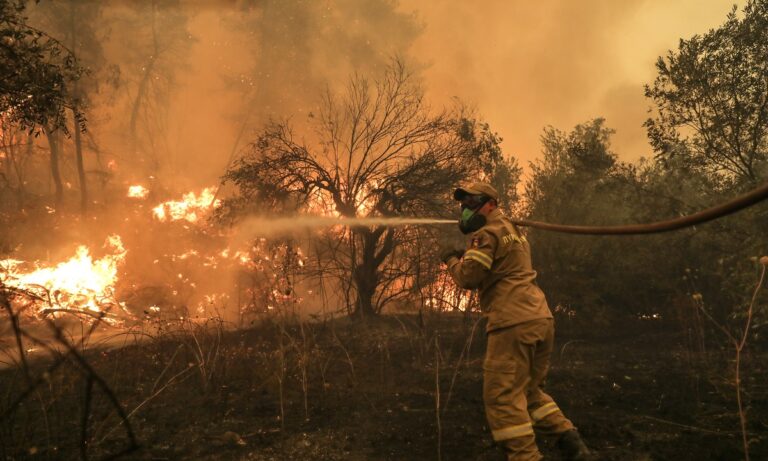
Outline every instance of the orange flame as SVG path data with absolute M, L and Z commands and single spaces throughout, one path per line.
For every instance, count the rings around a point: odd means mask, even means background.
M 149 193 L 148 189 L 141 185 L 131 185 L 128 189 L 127 197 L 132 198 L 138 198 L 143 199 L 147 197 Z
M 438 310 L 458 310 L 464 312 L 474 307 L 475 301 L 471 292 L 458 288 L 446 272 L 439 274 L 432 284 L 422 289 L 422 291 L 427 297 L 425 301 L 425 306 Z
M 154 217 L 161 222 L 183 220 L 192 223 L 196 222 L 209 211 L 218 207 L 221 205 L 221 201 L 215 198 L 214 187 L 209 187 L 202 190 L 199 196 L 193 192 L 185 193 L 180 201 L 166 201 L 153 208 Z
M 117 280 L 118 267 L 123 261 L 127 252 L 119 236 L 113 235 L 107 238 L 104 246 L 113 252 L 101 258 L 94 260 L 87 247 L 82 245 L 77 248 L 75 256 L 54 266 L 46 267 L 38 262 L 32 263 L 33 270 L 25 272 L 24 268 L 31 264 L 13 259 L 0 260 L 0 279 L 5 285 L 29 291 L 49 301 L 49 307 L 92 312 L 103 312 L 106 305 L 113 304 L 114 287 Z

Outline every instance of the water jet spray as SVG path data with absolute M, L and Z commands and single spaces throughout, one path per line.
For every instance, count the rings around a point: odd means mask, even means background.
M 509 219 L 516 225 L 564 233 L 598 235 L 633 235 L 666 232 L 696 225 L 720 218 L 747 208 L 768 199 L 768 182 L 729 201 L 693 214 L 669 220 L 650 223 L 612 226 L 580 226 L 564 225 L 519 219 Z M 380 226 L 431 225 L 456 224 L 456 219 L 399 217 L 365 217 L 361 218 L 345 217 L 305 216 L 299 216 L 268 219 L 259 217 L 251 217 L 238 226 L 237 234 L 242 235 L 265 237 L 277 234 L 288 233 L 301 229 L 309 229 L 339 225 L 354 226 Z
M 338 225 L 351 226 L 394 226 L 417 225 L 430 225 L 457 224 L 456 219 L 397 217 L 364 217 L 360 218 L 344 217 L 310 216 L 300 215 L 299 216 L 275 218 L 251 217 L 238 226 L 237 233 L 252 236 L 263 237 L 300 230 L 305 230 L 324 227 L 330 227 Z

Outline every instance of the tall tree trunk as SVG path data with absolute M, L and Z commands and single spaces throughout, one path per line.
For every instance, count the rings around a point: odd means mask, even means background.
M 46 126 L 44 128 L 44 132 L 48 141 L 50 150 L 50 165 L 51 175 L 55 188 L 55 204 L 57 208 L 60 207 L 63 201 L 63 186 L 59 166 L 59 157 L 60 152 L 59 148 L 58 131 Z
M 5 183 L 9 189 L 13 189 L 16 194 L 19 212 L 21 210 L 22 192 L 24 185 L 18 168 L 19 160 L 16 150 L 18 143 L 18 137 L 14 135 L 4 137 L 4 140 L 3 152 L 5 152 L 5 161 L 1 162 L 5 167 L 5 173 L 0 173 L 0 177 Z M 16 177 L 16 188 L 14 188 L 10 178 Z
M 393 230 L 383 227 L 379 227 L 374 230 L 367 229 L 356 231 L 361 238 L 361 248 L 360 263 L 354 267 L 353 278 L 357 293 L 357 297 L 353 317 L 362 318 L 374 316 L 378 314 L 374 301 L 374 297 L 380 281 L 379 269 L 381 265 L 394 248 Z M 381 236 L 384 235 L 384 240 L 380 243 Z
M 31 136 L 27 136 L 27 139 L 24 145 L 26 148 L 26 154 L 19 152 L 22 150 L 17 148 L 20 143 L 15 142 L 7 148 L 6 152 L 10 162 L 7 162 L 7 177 L 10 178 L 12 172 L 16 179 L 17 187 L 16 186 L 17 206 L 18 211 L 22 211 L 24 207 L 25 188 L 23 166 L 24 159 L 29 159 L 32 154 L 33 141 Z
M 154 53 L 145 67 L 145 71 L 139 84 L 138 90 L 132 106 L 129 131 L 134 152 L 135 153 L 137 142 L 137 128 L 139 112 L 146 93 L 156 59 L 156 55 Z
M 373 305 L 373 299 L 377 285 L 377 268 L 373 263 L 373 258 L 375 251 L 375 241 L 370 230 L 366 228 L 361 228 L 352 232 L 360 238 L 360 247 L 361 249 L 359 261 L 355 265 L 353 270 L 352 277 L 355 286 L 356 296 L 355 308 L 351 316 L 360 319 L 369 318 L 375 315 L 375 311 Z
M 74 129 L 74 136 L 76 159 L 80 189 L 80 202 L 81 212 L 84 216 L 87 211 L 88 198 L 86 178 L 84 166 L 81 137 L 81 131 L 80 122 L 78 121 L 77 106 L 73 107 Z
M 15 163 L 12 146 L 7 145 L 2 148 L 5 153 L 5 161 L 0 161 L 0 164 L 4 165 L 5 172 L 0 172 L 0 184 L 4 183 L 9 190 L 13 190 L 13 186 L 11 182 L 12 172 L 12 164 Z M 18 186 L 14 191 L 18 192 L 19 188 Z
M 74 100 L 72 110 L 74 130 L 74 136 L 76 160 L 81 198 L 80 202 L 81 214 L 85 215 L 87 210 L 88 197 L 87 190 L 86 178 L 83 159 L 81 135 L 81 124 L 79 118 L 80 97 L 78 84 L 75 81 L 73 90 Z M 78 46 L 77 37 L 77 25 L 76 21 L 77 15 L 77 6 L 75 0 L 70 0 L 70 30 L 72 42 L 71 43 L 71 50 L 74 56 L 76 56 Z
M 141 79 L 133 105 L 131 112 L 129 131 L 131 147 L 131 154 L 135 155 L 137 150 L 138 142 L 137 127 L 139 112 L 146 95 L 153 71 L 159 52 L 159 46 L 155 21 L 156 5 L 153 0 L 151 7 L 151 24 L 153 43 L 153 51 L 148 61 Z
M 18 210 L 23 211 L 25 203 L 26 192 L 24 176 L 25 176 L 21 159 L 16 167 L 16 173 L 18 180 Z M 26 153 L 24 158 L 29 159 L 32 157 L 34 145 L 34 138 L 30 135 L 28 135 L 26 145 Z
M 373 305 L 373 301 L 378 283 L 378 278 L 377 269 L 363 259 L 362 263 L 357 267 L 354 275 L 354 279 L 356 287 L 357 297 L 354 310 L 352 316 L 360 319 L 374 317 L 376 313 Z

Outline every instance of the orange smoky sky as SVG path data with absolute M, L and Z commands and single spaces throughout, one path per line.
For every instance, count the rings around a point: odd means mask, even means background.
M 401 0 L 395 3 L 398 12 L 418 25 L 412 37 L 404 38 L 406 59 L 417 64 L 428 97 L 433 107 L 449 106 L 455 96 L 471 106 L 504 138 L 504 153 L 517 157 L 523 167 L 540 156 L 540 135 L 547 124 L 564 131 L 598 116 L 605 118 L 608 126 L 616 130 L 612 148 L 624 161 L 652 155 L 642 126 L 650 106 L 643 94 L 643 85 L 654 81 L 656 58 L 677 47 L 679 40 L 721 25 L 734 4 L 732 0 L 564 0 L 560 1 L 486 0 L 477 3 L 464 0 Z M 250 41 L 258 39 L 232 29 L 230 20 L 238 14 L 233 2 L 192 2 L 189 31 L 195 39 L 173 103 L 168 139 L 171 168 L 187 183 L 203 183 L 217 180 L 223 173 L 234 148 L 254 139 L 257 128 L 271 113 L 259 110 L 244 121 L 243 96 L 227 88 L 219 76 L 247 75 L 254 63 L 247 50 Z M 332 63 L 327 58 L 338 44 L 315 43 L 314 49 L 328 48 L 324 54 L 315 52 L 312 65 L 307 67 L 317 80 L 344 81 L 344 75 L 356 70 L 354 59 L 345 64 L 343 56 Z M 277 114 L 302 120 L 315 104 L 309 103 L 304 107 L 274 107 Z M 374 30 L 367 39 L 391 40 L 398 30 Z M 374 52 L 384 54 L 403 51 L 380 48 Z M 336 9 L 349 7 L 350 2 L 337 2 Z M 355 13 L 348 13 L 353 26 Z
M 416 12 L 425 28 L 412 46 L 412 54 L 428 64 L 423 75 L 428 93 L 432 101 L 441 102 L 453 95 L 476 106 L 479 112 L 504 139 L 504 151 L 517 157 L 524 167 L 539 156 L 541 130 L 549 124 L 564 131 L 595 117 L 604 117 L 608 126 L 616 130 L 612 148 L 622 159 L 633 160 L 652 154 L 642 126 L 650 104 L 643 95 L 643 85 L 654 81 L 656 58 L 677 47 L 680 38 L 688 38 L 722 24 L 734 4 L 732 0 L 548 0 L 536 2 L 524 0 L 487 0 L 479 2 L 460 0 L 425 1 L 421 0 L 401 0 L 401 8 Z M 735 2 L 740 10 L 744 2 Z

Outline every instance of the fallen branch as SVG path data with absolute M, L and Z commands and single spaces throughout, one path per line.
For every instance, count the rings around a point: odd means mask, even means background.
M 698 432 L 708 433 L 712 434 L 733 436 L 733 435 L 737 434 L 737 431 L 723 431 L 703 428 L 679 423 L 672 421 L 662 419 L 647 415 L 639 415 L 640 418 L 647 419 L 652 421 L 674 426 Z
M 65 313 L 73 315 L 82 315 L 89 316 L 98 320 L 103 320 L 103 317 L 118 318 L 116 315 L 105 312 L 96 312 L 87 310 L 83 310 L 64 308 L 46 308 L 39 311 L 43 316 L 47 316 L 56 313 Z
M 125 416 L 126 420 L 130 418 L 145 405 L 159 395 L 175 381 L 184 374 L 190 371 L 195 366 L 191 363 L 189 366 L 170 378 L 165 384 L 138 405 Z M 100 439 L 98 443 L 103 443 L 109 435 L 111 435 L 115 430 L 123 425 L 122 421 L 111 429 Z

